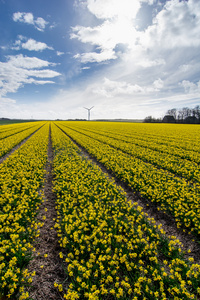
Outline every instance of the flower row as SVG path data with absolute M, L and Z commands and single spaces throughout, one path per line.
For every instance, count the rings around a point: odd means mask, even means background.
M 151 146 L 153 150 L 155 147 L 155 149 L 163 151 L 167 153 L 175 153 L 178 147 L 181 153 L 176 153 L 177 156 L 181 154 L 185 155 L 185 151 L 194 151 L 199 152 L 199 146 L 200 142 L 199 140 L 200 134 L 198 125 L 173 124 L 155 124 L 133 123 L 104 122 L 74 122 L 69 125 L 71 126 L 73 123 L 73 127 L 80 128 L 84 128 L 84 130 L 93 131 L 99 132 L 111 136 L 118 137 L 122 140 L 135 142 L 139 145 L 149 146 L 149 142 L 153 141 L 154 142 Z
M 21 123 L 9 125 L 1 125 L 0 128 L 0 140 L 9 136 L 13 135 L 29 128 L 33 126 L 35 126 L 35 122 L 32 122 L 28 123 Z
M 70 278 L 70 283 L 61 284 L 55 283 L 59 290 L 64 290 L 64 299 L 105 299 L 139 299 L 197 299 L 200 290 L 198 287 L 200 283 L 200 265 L 192 263 L 193 259 L 186 260 L 181 249 L 181 244 L 175 237 L 167 238 L 161 227 L 156 225 L 155 221 L 142 212 L 141 208 L 127 201 L 125 193 L 114 184 L 112 180 L 105 176 L 99 168 L 83 157 L 79 149 L 54 123 L 52 129 L 52 143 L 54 151 L 54 191 L 57 197 L 57 218 L 55 226 L 57 230 L 60 244 L 64 248 L 60 256 L 64 262 L 66 278 Z
M 100 132 L 93 127 L 93 123 L 90 130 L 84 127 L 71 126 L 73 124 L 69 124 L 71 129 L 73 129 L 94 139 L 109 145 L 126 153 L 130 155 L 140 159 L 145 162 L 153 164 L 155 166 L 171 172 L 181 177 L 185 178 L 189 180 L 195 181 L 200 183 L 200 158 L 199 147 L 198 151 L 182 149 L 182 152 L 184 152 L 184 157 L 181 153 L 178 143 L 173 148 L 173 152 L 169 142 L 167 146 L 167 151 L 165 151 L 165 147 L 163 147 L 163 137 L 157 138 L 156 141 L 148 136 L 148 141 L 141 140 L 141 137 L 135 136 L 124 137 L 124 136 L 114 133 Z M 200 147 L 200 144 L 197 146 Z
M 36 123 L 29 123 L 23 126 L 23 128 L 22 128 L 18 126 L 16 130 L 8 131 L 7 130 L 6 136 L 2 135 L 2 137 L 0 134 L 0 157 L 1 157 L 7 153 L 14 147 L 41 127 L 44 123 L 38 122 L 34 122 Z
M 0 165 L 0 294 L 13 298 L 18 294 L 22 294 L 18 299 L 26 299 L 28 296 L 23 291 L 23 286 L 27 283 L 31 282 L 31 276 L 25 268 L 31 257 L 32 245 L 33 240 L 38 231 L 38 225 L 36 221 L 36 214 L 43 197 L 39 193 L 39 189 L 43 183 L 44 173 L 44 168 L 47 158 L 47 149 L 49 133 L 49 124 L 42 122 L 37 125 L 38 128 L 42 126 L 32 137 Z
M 129 123 L 107 122 L 66 122 L 72 127 L 78 129 L 84 129 L 85 133 L 87 131 L 97 132 L 104 135 L 111 137 L 118 138 L 123 141 L 134 143 L 137 145 L 159 151 L 159 152 L 173 155 L 188 159 L 194 161 L 200 161 L 200 139 L 199 125 L 194 125 L 194 126 L 182 124 L 155 124 Z
M 168 212 L 174 216 L 177 224 L 178 228 L 182 226 L 192 232 L 198 235 L 200 234 L 200 211 L 199 204 L 200 192 L 199 185 L 194 183 L 192 185 L 182 178 L 179 178 L 171 173 L 161 169 L 158 169 L 152 165 L 148 164 L 137 158 L 129 155 L 118 149 L 112 147 L 105 143 L 95 140 L 84 134 L 62 125 L 62 122 L 58 122 L 59 127 L 72 137 L 74 139 L 99 161 L 126 183 L 135 190 L 139 191 L 141 195 L 158 204 L 159 209 Z

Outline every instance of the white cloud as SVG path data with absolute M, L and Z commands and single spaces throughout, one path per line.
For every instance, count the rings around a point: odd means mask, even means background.
M 82 53 L 76 56 L 82 62 L 102 62 L 104 56 L 106 61 L 110 59 L 115 59 L 119 57 L 123 57 L 123 53 L 117 52 L 117 46 L 120 44 L 124 45 L 126 50 L 123 52 L 132 51 L 136 52 L 139 44 L 144 51 L 153 52 L 157 55 L 160 50 L 159 60 L 155 56 L 153 60 L 147 59 L 137 63 L 144 67 L 150 67 L 165 63 L 165 58 L 161 57 L 163 51 L 175 48 L 183 49 L 182 48 L 200 47 L 200 1 L 194 0 L 183 1 L 173 0 L 168 0 L 152 21 L 152 25 L 149 25 L 146 30 L 142 31 L 137 30 L 137 25 L 136 16 L 140 9 L 143 10 L 142 3 L 146 2 L 150 6 L 156 1 L 151 0 L 138 0 L 134 1 L 130 0 L 123 1 L 119 0 L 87 0 L 85 4 L 90 12 L 102 22 L 99 26 L 93 25 L 85 27 L 77 25 L 72 28 L 71 39 L 76 39 L 83 43 L 93 46 L 93 51 Z M 105 51 L 114 52 L 110 57 L 108 55 L 102 55 Z
M 14 119 L 15 118 L 19 117 L 19 115 L 17 113 L 18 108 L 17 110 L 16 100 L 15 99 L 7 98 L 8 97 L 1 98 L 0 96 L 0 105 L 1 117 L 11 117 L 8 115 L 13 114 Z
M 131 19 L 135 18 L 136 15 L 140 8 L 140 1 L 138 0 L 122 0 L 124 1 L 118 0 L 88 0 L 87 2 L 87 6 L 90 12 L 94 14 L 97 18 L 102 19 L 110 19 L 123 17 L 126 18 Z
M 180 84 L 180 87 L 181 85 L 184 89 L 186 93 L 192 93 L 190 94 L 196 93 L 194 94 L 199 94 L 200 90 L 200 82 L 199 80 L 196 84 L 192 82 L 187 80 L 183 80 Z
M 16 100 L 15 99 L 7 98 L 3 97 L 5 98 L 0 98 L 0 104 L 6 104 L 13 103 L 11 104 L 16 103 Z
M 29 40 L 25 43 L 21 43 L 23 44 L 21 45 L 23 49 L 26 49 L 31 51 L 35 50 L 33 51 L 42 51 L 46 49 L 54 50 L 53 49 L 53 48 L 46 45 L 46 43 L 40 42 L 38 42 L 33 39 L 27 39 Z
M 45 80 L 47 81 L 44 80 L 36 80 L 32 78 L 28 79 L 27 79 L 23 82 L 27 84 L 33 84 L 31 83 L 38 85 L 50 84 L 54 84 L 56 82 L 50 81 Z M 33 75 L 29 73 L 29 76 L 32 76 L 30 75 L 35 76 Z M 37 76 L 40 77 L 44 77 L 42 76 Z M 48 76 L 51 77 L 53 76 Z
M 1 49 L 3 50 L 7 50 L 7 46 L 0 46 Z
M 163 80 L 161 80 L 160 78 L 156 80 L 153 82 L 153 85 L 157 91 L 163 88 L 164 84 Z
M 127 82 L 118 82 L 110 80 L 107 77 L 102 80 L 95 80 L 79 91 L 75 88 L 70 90 L 60 90 L 57 94 L 52 97 L 48 103 L 48 109 L 55 112 L 54 118 L 61 118 L 65 119 L 70 118 L 83 118 L 87 119 L 87 113 L 83 107 L 89 107 L 94 106 L 91 112 L 91 119 L 110 118 L 128 118 L 132 119 L 137 118 L 144 118 L 150 114 L 156 117 L 162 117 L 169 108 L 176 107 L 180 107 L 180 105 L 188 105 L 187 102 L 189 98 L 183 93 L 176 96 L 169 95 L 162 97 L 156 96 L 155 92 L 156 88 L 151 86 L 145 87 L 137 85 L 133 85 Z
M 130 20 L 126 19 L 111 20 L 113 21 L 108 20 L 104 22 L 100 25 L 95 27 L 89 27 L 77 26 L 73 28 L 73 33 L 71 34 L 71 38 L 76 38 L 80 41 L 84 43 L 88 43 L 99 46 L 100 49 L 114 49 L 117 44 L 126 44 L 130 46 L 136 42 L 137 37 L 137 33 L 135 29 L 132 25 Z
M 108 98 L 119 97 L 121 96 L 129 98 L 131 96 L 135 96 L 142 95 L 144 96 L 148 94 L 154 93 L 158 91 L 163 88 L 164 84 L 164 83 L 160 78 L 156 80 L 152 83 L 152 85 L 147 86 L 143 86 L 136 84 L 132 84 L 128 82 L 124 81 L 117 81 L 111 80 L 107 78 L 104 78 L 102 82 L 95 84 L 91 90 L 93 94 L 95 94 Z
M 90 15 L 86 23 L 84 18 L 79 22 L 82 26 L 78 25 L 72 28 L 71 39 L 75 39 L 82 43 L 82 50 L 85 44 L 85 50 L 73 56 L 82 63 L 98 63 L 106 62 L 99 72 L 94 73 L 93 78 L 82 86 L 80 92 L 70 91 L 64 91 L 56 96 L 58 103 L 60 96 L 63 100 L 72 98 L 77 100 L 77 104 L 87 101 L 84 105 L 99 107 L 101 114 L 105 106 L 111 115 L 114 106 L 117 112 L 123 111 L 130 115 L 135 113 L 135 117 L 150 114 L 158 117 L 168 109 L 172 107 L 180 106 L 180 102 L 188 106 L 190 105 L 185 103 L 197 103 L 197 92 L 199 84 L 187 82 L 188 78 L 195 78 L 199 72 L 199 53 L 200 27 L 200 2 L 196 0 L 181 1 L 175 0 L 162 1 L 152 0 L 125 1 L 105 0 L 86 0 L 75 3 L 83 9 L 89 11 Z M 139 30 L 137 26 L 137 12 L 142 17 L 143 9 L 150 14 L 148 24 Z M 83 27 L 84 22 L 88 25 Z M 154 4 L 158 6 L 149 7 Z M 112 60 L 111 64 L 106 63 Z
M 166 65 L 164 64 L 166 63 L 164 59 L 160 59 L 150 60 L 149 59 L 144 57 L 143 60 L 141 57 L 140 61 L 138 61 L 137 65 L 141 66 L 145 68 L 156 66 L 162 65 Z
M 65 55 L 64 54 L 66 53 L 59 51 L 56 52 L 57 56 Z
M 35 24 L 37 28 L 37 29 L 43 31 L 48 23 L 48 22 L 43 19 L 44 18 L 39 17 L 35 20 Z
M 146 4 L 152 5 L 158 1 L 156 0 L 141 0 L 141 2 L 148 3 Z
M 48 118 L 53 119 L 83 118 L 87 119 L 87 112 L 83 107 L 89 107 L 94 106 L 91 112 L 91 119 L 101 119 L 106 118 L 110 119 L 115 118 L 119 118 L 142 119 L 149 115 L 156 117 L 162 117 L 169 108 L 177 107 L 189 106 L 187 101 L 191 99 L 189 95 L 184 92 L 176 95 L 158 96 L 154 93 L 146 91 L 146 93 L 140 92 L 136 92 L 133 94 L 124 94 L 133 88 L 131 84 L 127 82 L 118 82 L 119 87 L 123 90 L 123 93 L 118 93 L 113 97 L 105 97 L 105 95 L 96 93 L 96 89 L 99 89 L 106 84 L 104 80 L 90 79 L 90 82 L 85 89 L 82 85 L 80 90 L 76 87 L 69 89 L 64 89 L 60 90 L 48 101 L 42 102 L 38 95 L 34 103 L 30 102 L 26 104 L 12 103 L 5 105 L 2 104 L 1 111 L 3 116 L 11 117 L 32 118 L 30 117 L 44 119 Z M 107 84 L 112 86 L 111 93 L 117 88 L 117 82 L 108 79 Z M 192 106 L 193 107 L 199 103 L 198 99 L 194 99 Z M 144 87 L 140 86 L 139 85 L 138 90 L 144 90 Z M 136 85 L 134 90 L 137 90 Z
M 44 18 L 39 17 L 35 19 L 32 13 L 19 12 L 15 12 L 13 15 L 13 21 L 18 22 L 18 21 L 22 23 L 27 23 L 25 24 L 33 25 L 36 29 L 40 31 L 44 31 L 45 28 L 48 23 L 48 22 L 43 19 Z
M 51 29 L 53 29 L 57 27 L 59 25 L 55 22 L 53 22 L 53 24 L 48 27 Z
M 8 56 L 8 62 L 6 63 L 1 63 L 3 66 L 4 64 L 7 65 L 12 66 L 20 68 L 31 69 L 35 69 L 42 68 L 50 66 L 55 66 L 55 64 L 35 57 L 30 57 L 24 56 L 21 54 L 14 56 Z
M 164 7 L 156 16 L 153 21 L 153 25 L 149 26 L 145 32 L 140 37 L 140 42 L 146 47 L 159 47 L 167 49 L 187 47 L 200 47 L 200 35 L 198 34 L 200 31 L 200 1 L 192 0 L 184 1 L 170 0 L 172 1 L 167 1 Z
M 29 24 L 34 24 L 34 18 L 32 13 L 27 13 L 17 12 L 13 14 L 13 21 L 18 22 L 16 21 L 23 22 Z
M 183 64 L 182 66 L 181 64 L 179 68 L 181 72 L 185 72 L 189 71 L 192 67 L 192 65 L 188 64 Z
M 46 61 L 42 60 L 35 57 L 26 57 L 22 55 L 18 55 L 16 56 L 7 56 L 7 62 L 0 62 L 0 96 L 5 97 L 9 93 L 13 93 L 17 91 L 21 87 L 25 84 L 45 84 L 54 83 L 53 81 L 45 80 L 37 80 L 40 78 L 53 78 L 58 76 L 62 74 L 55 71 L 48 69 L 43 68 L 56 65 Z
M 104 60 L 115 59 L 119 56 L 115 52 L 115 47 L 120 44 L 124 44 L 128 47 L 133 47 L 136 43 L 138 38 L 138 34 L 132 22 L 140 8 L 140 0 L 131 1 L 133 0 L 127 0 L 123 1 L 119 0 L 88 0 L 87 3 L 88 10 L 98 18 L 102 20 L 102 24 L 97 26 L 90 27 L 76 26 L 72 28 L 71 39 L 77 39 L 83 43 L 87 43 L 98 47 L 98 52 L 83 53 L 75 58 L 81 58 L 81 62 L 101 62 Z
M 53 47 L 48 46 L 46 43 L 36 41 L 36 40 L 29 38 L 31 39 L 28 39 L 20 35 L 19 40 L 16 40 L 13 47 L 11 48 L 14 50 L 18 50 L 25 49 L 31 51 L 42 51 L 46 49 L 53 50 Z M 25 42 L 21 42 L 24 40 L 25 40 Z
M 93 89 L 93 93 L 107 97 L 107 98 L 114 97 L 121 95 L 132 95 L 136 93 L 143 93 L 144 91 L 144 89 L 140 86 L 135 84 L 135 85 L 125 82 L 114 81 L 107 78 L 104 78 L 104 79 L 103 83 L 102 83 Z
M 116 57 L 115 52 L 111 50 L 105 50 L 98 53 L 94 52 L 79 54 L 75 55 L 74 58 L 79 58 L 82 63 L 94 62 L 98 62 L 98 63 L 109 60 L 117 58 Z
M 46 69 L 44 70 L 29 70 L 28 73 L 29 76 L 32 76 L 40 78 L 51 78 L 61 75 L 57 72 L 52 70 Z

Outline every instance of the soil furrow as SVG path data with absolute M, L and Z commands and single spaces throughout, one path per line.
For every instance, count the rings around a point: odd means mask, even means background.
M 132 203 L 138 202 L 136 203 L 142 207 L 144 212 L 148 215 L 147 218 L 153 218 L 156 222 L 157 225 L 162 225 L 162 228 L 165 232 L 167 236 L 176 236 L 182 244 L 182 248 L 185 253 L 186 258 L 193 257 L 195 263 L 200 263 L 200 245 L 197 241 L 197 237 L 187 233 L 187 231 L 183 233 L 183 230 L 176 227 L 176 222 L 173 216 L 159 210 L 157 205 L 149 200 L 141 196 L 139 192 L 136 191 L 131 188 L 114 174 L 113 172 L 109 170 L 100 162 L 94 157 L 82 146 L 78 143 L 69 135 L 65 132 L 59 127 L 61 131 L 67 135 L 71 140 L 74 143 L 79 147 L 83 156 L 99 166 L 104 173 L 108 176 L 114 180 L 115 184 L 121 187 L 125 191 L 127 196 L 127 200 L 132 201 Z
M 64 282 L 65 276 L 63 269 L 63 263 L 59 256 L 59 252 L 61 251 L 58 241 L 57 233 L 54 227 L 56 218 L 55 201 L 56 197 L 52 190 L 53 182 L 52 164 L 53 162 L 53 153 L 51 139 L 51 128 L 49 134 L 48 157 L 48 161 L 46 167 L 46 176 L 43 190 L 44 196 L 43 203 L 41 204 L 37 219 L 38 222 L 45 223 L 40 229 L 39 237 L 36 238 L 34 246 L 35 250 L 33 257 L 29 264 L 28 269 L 29 272 L 36 272 L 30 287 L 28 291 L 31 299 L 38 300 L 56 300 L 63 299 L 62 295 L 54 285 L 55 281 L 59 284 Z

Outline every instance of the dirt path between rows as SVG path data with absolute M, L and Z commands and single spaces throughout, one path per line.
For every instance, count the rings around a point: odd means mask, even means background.
M 28 272 L 36 272 L 36 274 L 33 278 L 33 283 L 32 281 L 31 286 L 28 290 L 31 299 L 38 300 L 57 300 L 64 299 L 62 293 L 60 293 L 57 287 L 54 287 L 54 283 L 57 282 L 58 284 L 62 283 L 66 277 L 63 270 L 62 261 L 59 256 L 59 252 L 62 251 L 59 245 L 56 231 L 54 227 L 56 218 L 55 201 L 56 197 L 52 190 L 53 178 L 52 170 L 53 154 L 51 138 L 51 128 L 49 134 L 48 157 L 48 161 L 46 167 L 46 175 L 44 187 L 43 191 L 44 193 L 44 199 L 42 204 L 41 204 L 37 219 L 38 222 L 44 222 L 44 224 L 40 229 L 40 234 L 38 238 L 36 238 L 34 246 L 35 250 L 33 257 L 28 266 Z
M 182 244 L 182 248 L 187 258 L 192 257 L 194 258 L 194 263 L 200 264 L 200 245 L 197 241 L 197 237 L 184 232 L 176 227 L 176 222 L 173 216 L 158 210 L 156 204 L 151 202 L 150 200 L 146 199 L 140 195 L 140 193 L 136 191 L 131 188 L 114 174 L 113 172 L 109 170 L 100 162 L 94 157 L 83 147 L 78 143 L 69 135 L 65 132 L 58 126 L 62 132 L 66 134 L 71 140 L 74 143 L 78 146 L 81 151 L 82 155 L 95 164 L 99 166 L 103 173 L 104 173 L 115 182 L 115 184 L 121 187 L 126 193 L 127 200 L 132 201 L 132 203 L 138 202 L 136 203 L 143 208 L 144 213 L 148 214 L 147 218 L 153 218 L 156 222 L 157 225 L 162 225 L 162 228 L 165 232 L 167 236 L 176 236 Z M 192 252 L 188 253 L 188 251 L 189 250 Z

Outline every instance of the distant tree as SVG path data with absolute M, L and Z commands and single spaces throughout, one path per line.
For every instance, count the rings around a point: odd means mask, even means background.
M 198 119 L 198 123 L 200 123 L 200 107 L 198 104 L 194 109 L 195 113 L 195 117 Z
M 198 123 L 198 119 L 194 116 L 189 116 L 184 119 L 184 123 L 189 124 L 197 124 Z
M 176 123 L 195 124 L 200 124 L 200 105 L 195 106 L 197 107 L 191 108 L 185 107 L 178 109 L 174 108 L 167 111 L 166 114 L 162 120 L 154 118 L 151 116 L 146 117 L 144 120 L 145 123 L 161 123 L 159 122 L 168 123 Z
M 151 123 L 153 118 L 152 116 L 149 116 L 145 118 L 144 121 L 146 123 Z
M 177 121 L 180 123 L 182 123 L 184 119 L 184 114 L 182 109 L 179 109 L 177 115 Z
M 193 108 L 184 107 L 178 110 L 173 108 L 174 109 L 169 109 L 167 112 L 167 116 L 173 116 L 177 123 L 188 123 L 193 124 L 200 123 L 200 106 L 195 106 L 197 107 Z M 167 122 L 167 118 L 165 121 Z
M 190 108 L 186 107 L 183 107 L 182 109 L 183 113 L 183 117 L 184 119 L 190 116 L 191 115 L 191 111 Z
M 151 116 L 149 116 L 144 119 L 144 123 L 161 123 L 162 120 L 159 118 L 154 118 Z
M 178 109 L 175 108 L 171 109 L 167 111 L 167 115 L 172 116 L 173 116 L 176 121 L 177 117 L 177 110 Z

